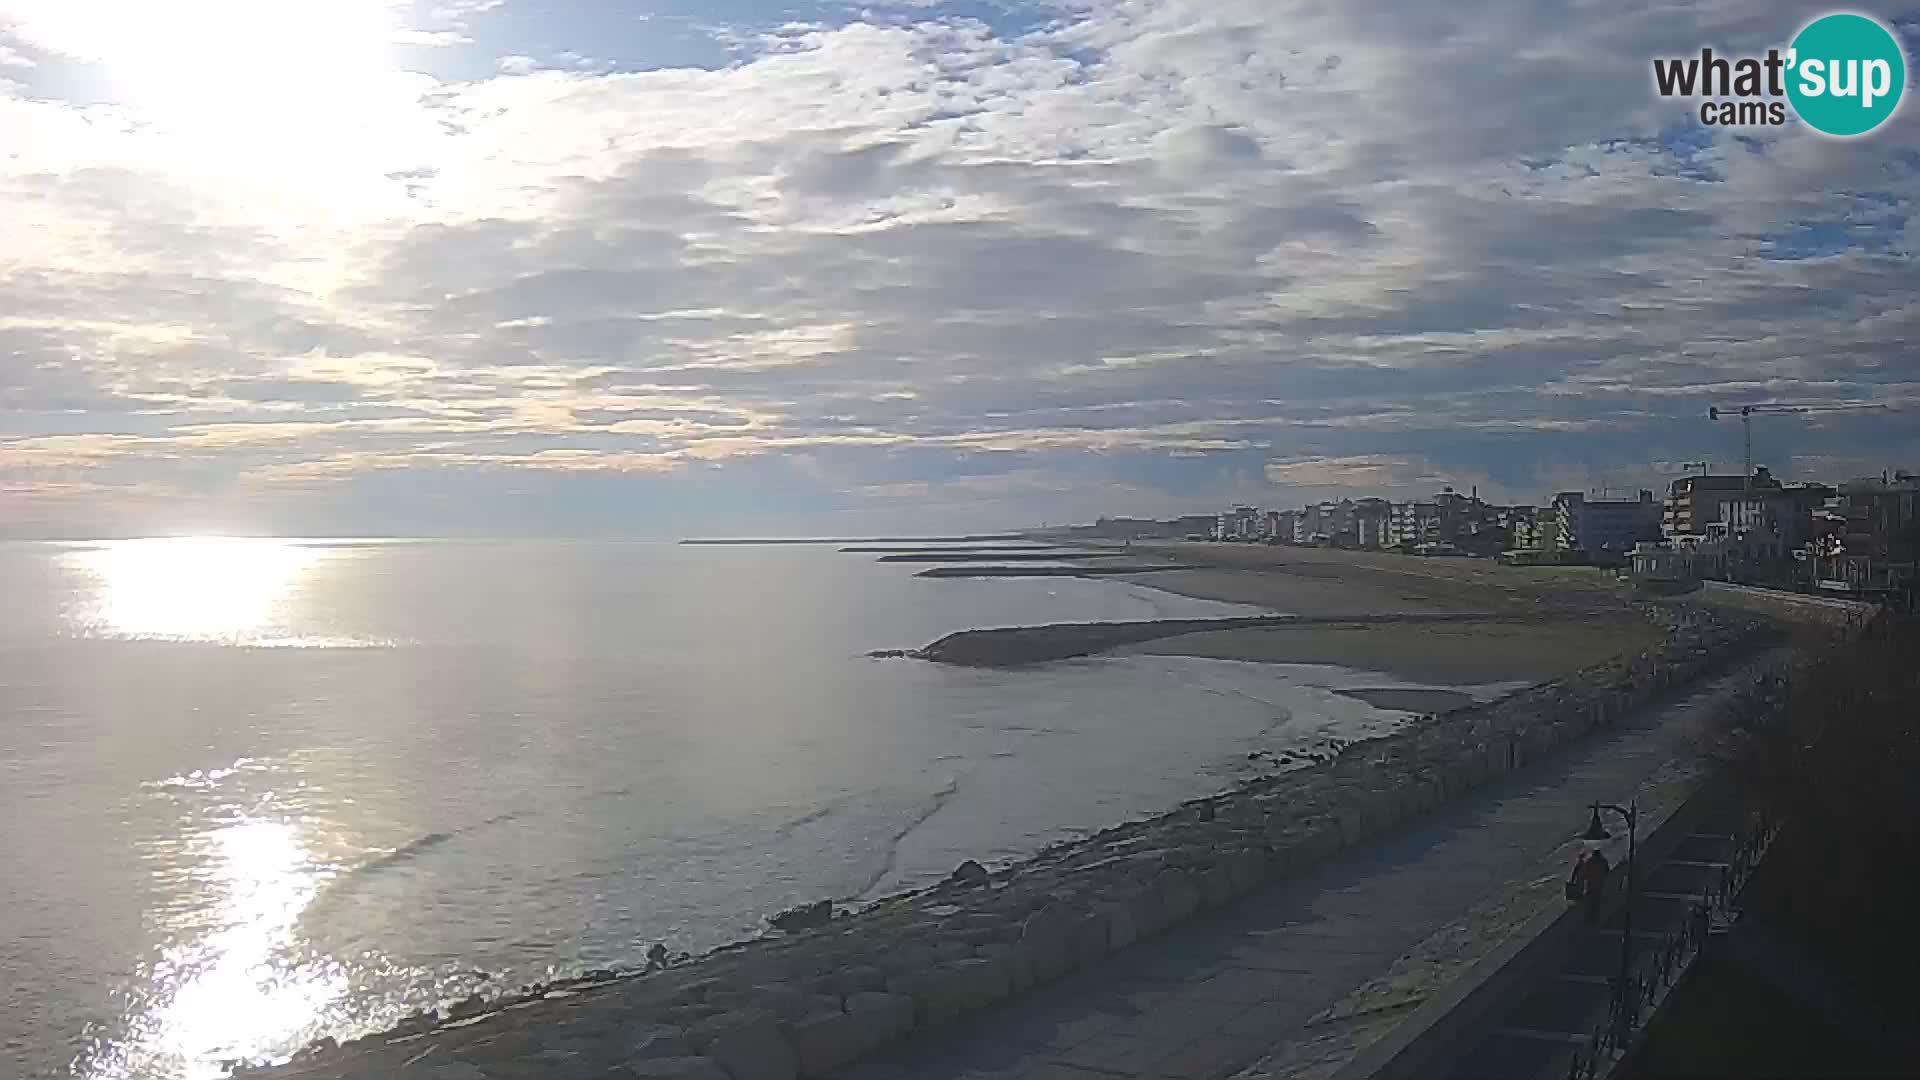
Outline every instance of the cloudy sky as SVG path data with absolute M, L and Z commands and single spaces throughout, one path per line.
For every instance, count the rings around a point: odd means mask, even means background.
M 1783 45 L 1821 6 L 1718 0 L 1645 6 L 1609 0 L 873 0 L 0 0 L 0 534 L 73 536 L 214 530 L 308 533 L 791 533 L 1003 527 L 1116 513 L 1176 514 L 1239 499 L 1284 506 L 1330 493 L 1429 494 L 1444 483 L 1529 502 L 1557 490 L 1650 485 L 1701 459 L 1738 469 L 1739 426 L 1706 421 L 1708 404 L 1772 400 L 1874 400 L 1891 411 L 1757 422 L 1758 457 L 1791 477 L 1838 477 L 1920 465 L 1920 104 L 1865 139 L 1831 141 L 1800 127 L 1714 131 L 1652 94 L 1651 57 Z M 1920 8 L 1874 10 L 1920 56 Z

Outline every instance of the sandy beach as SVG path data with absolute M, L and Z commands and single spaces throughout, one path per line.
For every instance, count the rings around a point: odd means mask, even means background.
M 1508 610 L 1539 612 L 1624 608 L 1630 601 L 1629 591 L 1605 571 L 1588 567 L 1510 567 L 1479 559 L 1441 558 L 1283 546 L 1184 543 L 1135 547 L 1140 555 L 1208 568 L 1159 573 L 1142 582 L 1187 596 L 1255 604 L 1293 613 L 1319 615 Z
M 1642 648 L 1656 639 L 1656 629 L 1628 612 L 1614 618 L 1561 621 L 1549 618 L 1525 622 L 1480 622 L 1255 628 L 1189 634 L 1121 648 L 1116 653 L 1199 657 L 1257 662 L 1328 664 L 1390 674 L 1409 681 L 1445 686 L 1514 681 L 1537 682 L 1555 678 L 1602 659 Z
M 1658 630 L 1637 612 L 1626 589 L 1609 575 L 1591 568 L 1514 568 L 1479 560 L 1417 557 L 1324 549 L 1216 544 L 1170 544 L 1135 549 L 1137 554 L 1205 567 L 1142 575 L 1139 583 L 1193 597 L 1265 606 L 1278 612 L 1319 617 L 1492 613 L 1498 617 L 1460 622 L 1240 628 L 1186 634 L 1118 647 L 1116 654 L 1174 655 L 1258 662 L 1330 664 L 1386 673 L 1411 681 L 1446 687 L 1506 681 L 1545 681 L 1606 658 L 1644 648 L 1657 640 Z M 1437 696 L 1423 702 L 1432 712 L 1447 707 Z M 1391 707 L 1420 708 L 1398 697 Z

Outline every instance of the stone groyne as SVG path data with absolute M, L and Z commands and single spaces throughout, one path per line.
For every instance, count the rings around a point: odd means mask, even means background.
M 1275 615 L 1204 619 L 1173 619 L 1094 623 L 1071 623 L 961 631 L 947 636 L 919 650 L 888 655 L 906 655 L 937 662 L 968 666 L 1013 667 L 1095 655 L 1118 647 L 1199 632 L 1311 625 L 1333 627 L 1420 623 L 1537 621 L 1545 617 L 1490 613 L 1449 613 L 1330 616 Z
M 950 552 L 909 552 L 882 555 L 875 561 L 883 563 L 930 563 L 953 564 L 996 562 L 1016 563 L 1025 562 L 1066 562 L 1133 558 L 1129 553 L 1122 551 L 1075 551 L 1061 552 L 1039 551 L 993 551 L 966 550 Z
M 915 577 L 930 578 L 1094 577 L 1105 576 L 1120 576 L 1173 571 L 1205 569 L 1198 565 L 1166 564 L 1150 564 L 1119 566 L 1107 565 L 1079 565 L 1058 567 L 1019 565 L 939 566 L 918 572 Z
M 243 1071 L 243 1075 L 335 1080 L 417 1076 L 441 1080 L 509 1080 L 616 1075 L 691 1080 L 781 1080 L 826 1076 L 894 1041 L 927 1032 L 1052 980 L 1362 843 L 1592 731 L 1666 692 L 1743 658 L 1772 636 L 1757 620 L 1688 605 L 1655 609 L 1667 632 L 1660 645 L 1584 669 L 1568 678 L 1418 722 L 1391 736 L 1355 745 L 1330 761 L 1247 782 L 1232 791 L 1055 847 L 1016 865 L 991 871 L 970 862 L 936 888 L 893 898 L 804 932 L 746 942 L 653 973 L 614 974 L 534 989 L 519 997 L 462 1003 L 443 1015 L 415 1017 L 392 1031 L 336 1045 L 324 1040 L 283 1066 Z

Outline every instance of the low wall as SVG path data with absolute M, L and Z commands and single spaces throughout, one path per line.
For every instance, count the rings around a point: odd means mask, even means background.
M 244 1075 L 338 1079 L 420 1075 L 442 1080 L 489 1080 L 625 1070 L 628 1075 L 696 1080 L 781 1080 L 829 1075 L 891 1042 L 931 1031 L 1066 974 L 1374 838 L 1612 721 L 1630 710 L 1741 658 L 1767 636 L 1757 621 L 1688 605 L 1657 610 L 1668 631 L 1660 645 L 1585 669 L 1568 678 L 1411 725 L 1392 736 L 1355 745 L 1331 761 L 1243 784 L 1233 791 L 1044 851 L 1030 860 L 991 873 L 970 862 L 940 887 L 891 899 L 803 934 L 746 942 L 666 970 L 537 988 L 518 998 L 464 1002 L 445 1016 L 418 1016 L 390 1032 L 336 1046 L 325 1040 L 282 1067 L 247 1071 Z
M 1698 598 L 1702 602 L 1802 625 L 1811 625 L 1843 633 L 1856 633 L 1879 614 L 1878 606 L 1870 603 L 1720 582 L 1703 582 Z

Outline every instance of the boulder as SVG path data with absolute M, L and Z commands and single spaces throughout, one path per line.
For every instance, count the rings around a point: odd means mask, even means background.
M 979 862 L 969 859 L 960 864 L 952 874 L 943 883 L 952 888 L 968 888 L 982 886 L 989 882 L 990 874 Z
M 997 943 L 980 947 L 978 956 L 1002 963 L 1006 969 L 1010 994 L 1019 995 L 1034 985 L 1034 978 L 1030 955 L 1017 944 Z
M 1072 959 L 1074 921 L 1063 907 L 1057 904 L 1048 906 L 1028 916 L 1022 927 L 1020 945 L 1030 958 L 1035 984 L 1044 984 L 1058 978 L 1068 970 Z
M 771 917 L 769 921 L 775 929 L 785 932 L 796 932 L 823 927 L 831 923 L 834 915 L 832 900 L 823 900 L 812 904 L 806 904 L 787 909 Z
M 876 991 L 883 988 L 886 974 L 877 967 L 862 965 L 854 965 L 832 971 L 820 979 L 818 985 L 823 990 L 844 997 L 864 991 Z
M 644 1023 L 632 1025 L 620 1034 L 620 1040 L 624 1045 L 624 1057 L 629 1060 L 639 1060 L 692 1057 L 693 1047 L 682 1029 L 669 1025 Z
M 646 1080 L 730 1080 L 729 1075 L 715 1060 L 704 1057 L 679 1057 L 675 1058 L 655 1058 L 632 1061 L 610 1075 L 642 1078 Z
M 842 1012 L 816 1014 L 791 1024 L 787 1030 L 795 1053 L 801 1077 L 825 1077 L 858 1060 L 877 1046 L 871 1028 L 858 1017 Z
M 1198 882 L 1205 907 L 1212 909 L 1223 907 L 1237 898 L 1231 873 L 1224 862 L 1199 872 Z
M 1109 951 L 1118 951 L 1136 942 L 1140 936 L 1139 929 L 1134 920 L 1132 908 L 1124 902 L 1107 902 L 1095 909 L 1105 921 L 1108 938 L 1107 947 Z
M 911 997 L 890 992 L 867 991 L 848 995 L 846 1013 L 858 1021 L 870 1044 L 877 1047 L 908 1033 L 913 1029 L 915 1021 L 915 1006 Z
M 483 1054 L 487 1060 L 506 1060 L 530 1057 L 538 1053 L 543 1044 L 539 1034 L 525 1028 L 507 1028 L 475 1040 L 462 1055 L 471 1057 Z
M 1120 901 L 1126 910 L 1137 940 L 1149 938 L 1161 933 L 1171 925 L 1156 887 L 1150 882 L 1133 895 Z
M 1190 876 L 1181 870 L 1167 869 L 1157 875 L 1154 881 L 1154 887 L 1167 927 L 1176 926 L 1188 921 L 1199 909 L 1202 901 L 1201 893 Z
M 1109 950 L 1110 926 L 1104 911 L 1097 907 L 1093 910 L 1074 916 L 1069 938 L 1069 971 L 1089 966 L 1104 957 Z
M 1365 816 L 1358 806 L 1346 806 L 1337 813 L 1337 827 L 1342 849 L 1357 845 L 1368 838 Z
M 1257 846 L 1247 846 L 1236 851 L 1229 857 L 1228 868 L 1236 894 L 1244 896 L 1256 890 L 1267 880 L 1272 868 L 1266 853 Z
M 946 981 L 961 1011 L 974 1011 L 1003 1000 L 1011 994 L 1009 964 L 1002 958 L 974 957 L 953 963 L 943 974 Z
M 753 1006 L 772 1013 L 776 1018 L 787 1020 L 798 1019 L 816 1011 L 818 1004 L 809 994 L 794 987 L 781 984 L 764 984 L 753 986 L 748 993 Z
M 937 962 L 945 964 L 968 958 L 974 955 L 973 946 L 963 941 L 955 940 L 943 940 L 933 947 L 934 958 Z
M 747 1009 L 721 1014 L 694 1027 L 687 1033 L 703 1054 L 718 1063 L 732 1080 L 796 1080 L 798 1073 L 797 1060 L 773 1016 L 763 1010 Z
M 887 976 L 923 972 L 937 963 L 938 959 L 934 949 L 924 945 L 902 942 L 882 950 L 875 961 Z

